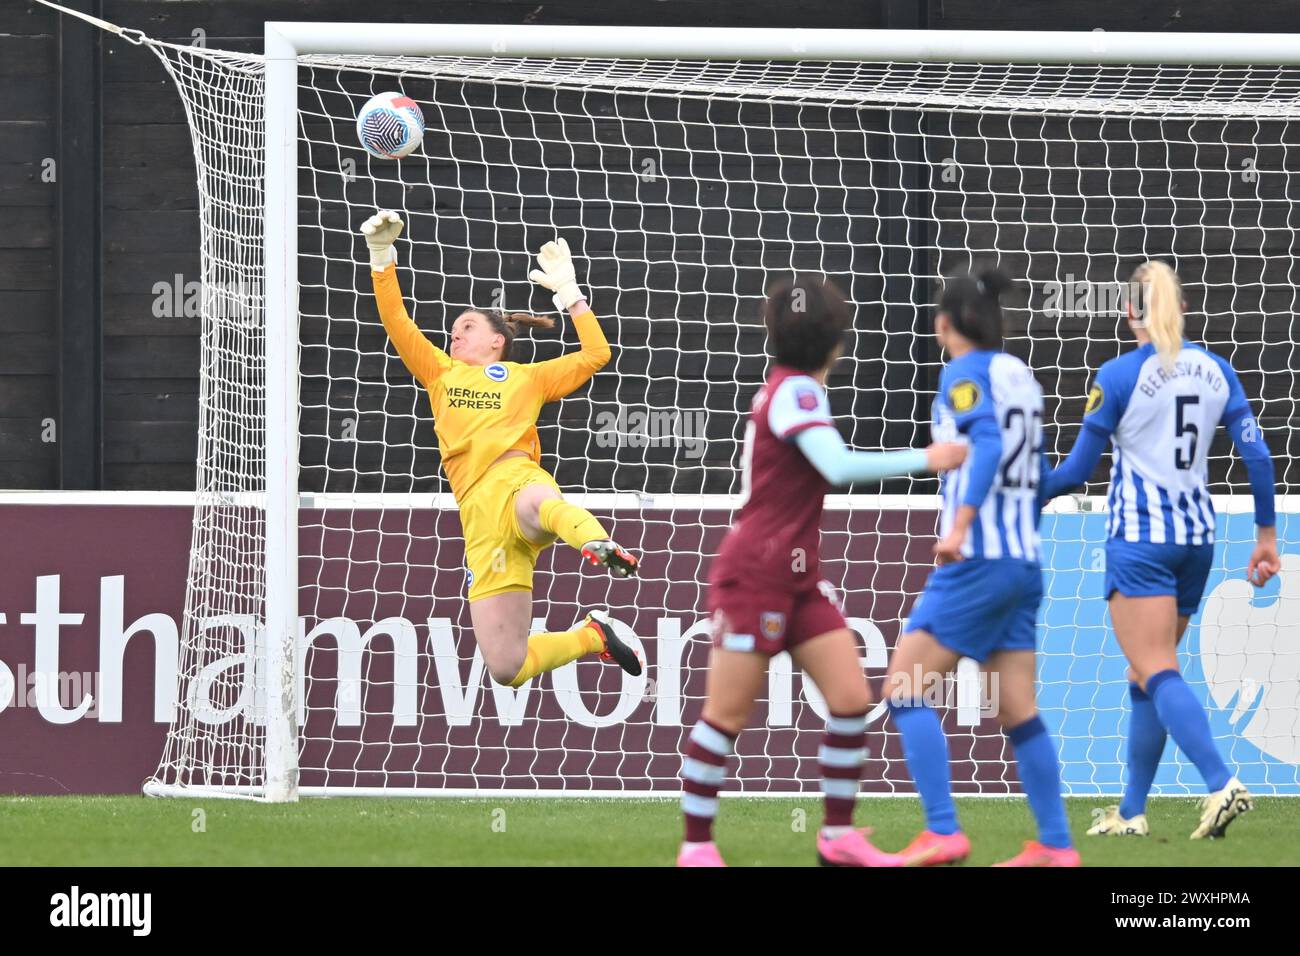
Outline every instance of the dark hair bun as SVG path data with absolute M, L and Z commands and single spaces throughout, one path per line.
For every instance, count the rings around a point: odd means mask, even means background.
M 951 276 L 943 284 L 938 303 L 938 312 L 947 315 L 952 327 L 977 348 L 998 350 L 1002 349 L 1003 331 L 1003 320 L 1000 297 L 1013 283 L 1001 270 L 994 267 L 979 267 L 970 273 Z
M 982 288 L 983 294 L 995 300 L 999 299 L 1002 293 L 1010 289 L 1013 284 L 1011 279 L 998 268 L 987 268 L 979 271 L 976 275 L 978 283 Z

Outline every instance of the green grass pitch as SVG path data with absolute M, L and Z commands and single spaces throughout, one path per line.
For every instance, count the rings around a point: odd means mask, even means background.
M 665 865 L 673 862 L 681 831 L 676 800 L 491 798 L 481 799 L 306 799 L 296 805 L 262 805 L 245 801 L 164 799 L 129 797 L 0 797 L 0 862 L 9 865 L 491 865 Z M 1226 838 L 1216 841 L 1189 841 L 1198 814 L 1192 798 L 1153 799 L 1148 816 L 1153 832 L 1149 838 L 1090 838 L 1083 835 L 1099 798 L 1071 798 L 1067 806 L 1085 866 L 1177 866 L 1300 865 L 1300 799 L 1256 798 L 1256 809 L 1233 824 Z M 813 835 L 820 820 L 820 801 L 809 799 L 723 799 L 716 833 L 720 849 L 730 865 L 813 865 Z M 974 847 L 968 865 L 986 865 L 1013 854 L 1032 833 L 1031 816 L 1022 798 L 959 799 L 959 814 Z M 855 822 L 875 827 L 875 843 L 886 849 L 898 849 L 920 829 L 921 814 L 915 798 L 861 800 Z

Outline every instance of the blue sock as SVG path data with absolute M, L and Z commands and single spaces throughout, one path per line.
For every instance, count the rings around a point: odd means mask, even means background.
M 1154 675 L 1147 681 L 1147 693 L 1151 698 L 1161 722 L 1183 752 L 1196 766 L 1211 793 L 1222 789 L 1232 776 L 1218 752 L 1204 708 L 1177 670 L 1170 669 Z
M 911 775 L 917 787 L 924 810 L 927 829 L 937 834 L 948 835 L 958 832 L 955 804 L 951 794 L 949 759 L 947 743 L 938 714 L 930 707 L 920 704 L 896 704 L 891 701 L 887 706 L 902 738 L 904 754 Z
M 1131 714 L 1128 733 L 1127 764 L 1127 779 L 1123 797 L 1119 807 L 1119 812 L 1126 820 L 1145 813 L 1146 802 L 1167 741 L 1167 734 L 1150 696 L 1136 684 L 1130 684 Z
M 1061 790 L 1058 756 L 1054 742 L 1039 715 L 1028 720 L 1005 732 L 1012 743 L 1018 766 L 1021 783 L 1037 823 L 1040 842 L 1046 846 L 1064 850 L 1072 845 Z

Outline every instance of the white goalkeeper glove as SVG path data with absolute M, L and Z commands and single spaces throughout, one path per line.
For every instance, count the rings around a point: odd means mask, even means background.
M 536 257 L 539 268 L 530 272 L 530 279 L 554 293 L 554 299 L 557 309 L 564 311 L 586 298 L 576 282 L 576 275 L 570 251 L 566 240 L 561 237 L 544 245 Z
M 360 230 L 364 237 L 370 252 L 370 263 L 372 270 L 382 272 L 391 264 L 396 264 L 397 255 L 394 243 L 403 229 L 403 221 L 397 213 L 391 210 L 381 210 L 365 221 Z

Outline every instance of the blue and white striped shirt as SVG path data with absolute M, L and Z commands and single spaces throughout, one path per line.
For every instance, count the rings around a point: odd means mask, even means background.
M 1231 363 L 1197 345 L 1186 342 L 1175 361 L 1172 373 L 1164 370 L 1154 346 L 1149 343 L 1102 365 L 1089 396 L 1083 426 L 1112 442 L 1114 449 L 1109 499 L 1109 536 L 1131 542 L 1197 545 L 1214 542 L 1215 513 L 1207 483 L 1207 454 L 1217 426 L 1250 412 L 1248 401 Z
M 973 447 L 962 467 L 943 476 L 942 507 L 939 532 L 941 537 L 950 532 L 958 509 L 964 504 L 976 507 L 978 514 L 961 548 L 965 558 L 1040 560 L 1038 484 L 1041 470 L 1043 402 L 1041 389 L 1029 368 L 1017 358 L 1001 351 L 969 351 L 944 367 L 933 409 L 933 440 L 950 442 L 966 435 Z

